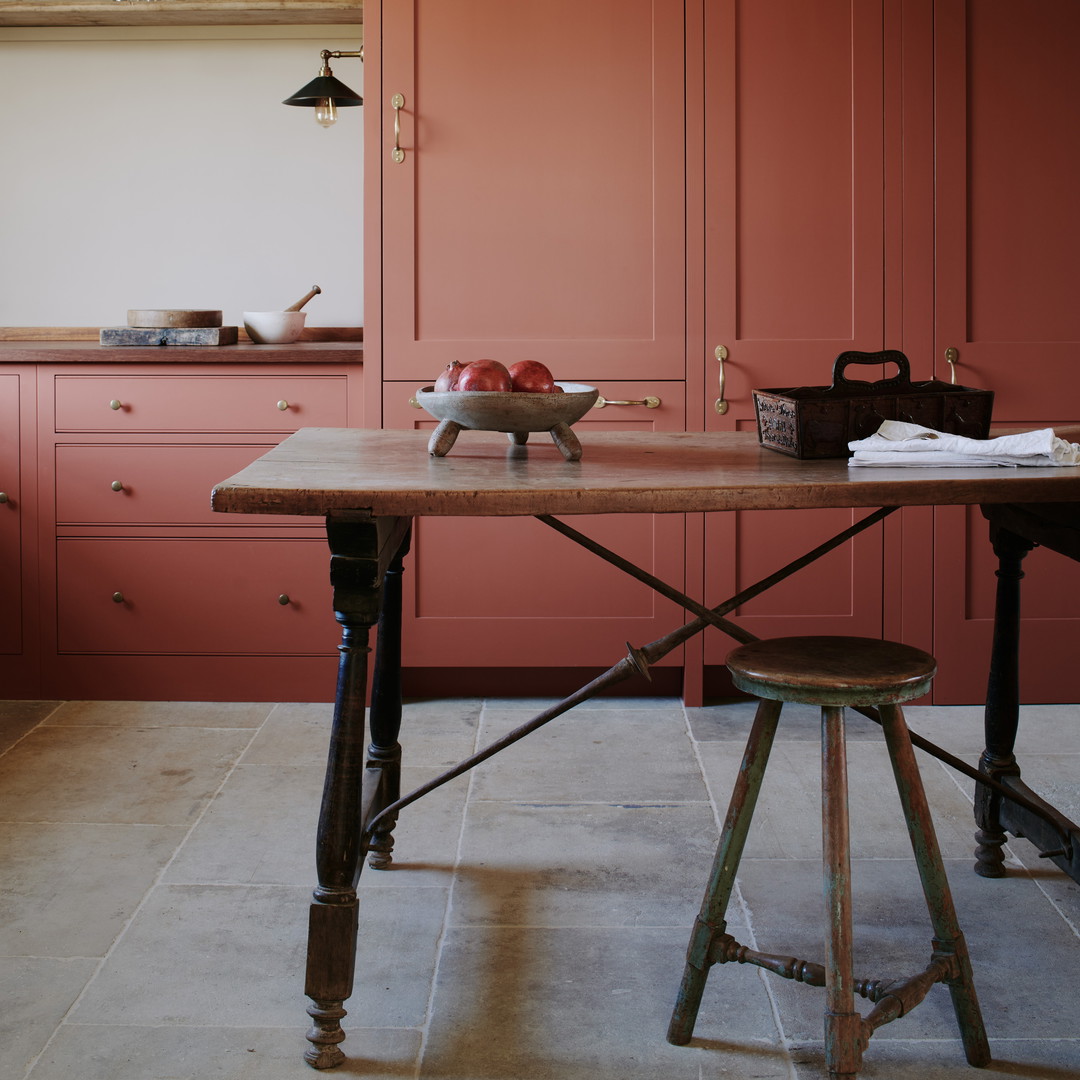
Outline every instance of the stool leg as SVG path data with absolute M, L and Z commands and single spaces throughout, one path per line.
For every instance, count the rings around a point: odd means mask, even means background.
M 856 1077 L 866 1043 L 861 1017 L 854 1005 L 852 901 L 851 896 L 847 764 L 846 760 L 844 710 L 838 706 L 823 706 L 822 711 L 822 804 L 824 887 L 828 931 L 826 935 L 826 964 L 825 1054 L 829 1077 L 835 1080 L 852 1080 Z
M 971 965 L 965 939 L 959 926 L 925 793 L 902 710 L 897 705 L 881 705 L 879 711 L 897 785 L 935 936 L 934 955 L 956 957 L 958 975 L 948 983 L 968 1062 L 975 1066 L 985 1066 L 992 1060 L 974 985 Z
M 667 1039 L 678 1046 L 687 1043 L 692 1035 L 709 969 L 714 961 L 710 955 L 714 941 L 726 932 L 725 915 L 773 741 L 782 705 L 779 701 L 761 700 L 758 705 L 719 841 L 706 892 L 688 946 L 686 967 L 669 1027 Z

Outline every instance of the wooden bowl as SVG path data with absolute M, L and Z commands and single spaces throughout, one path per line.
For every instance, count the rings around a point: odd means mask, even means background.
M 429 454 L 444 457 L 462 429 L 507 432 L 515 444 L 525 444 L 530 432 L 550 432 L 554 441 L 567 460 L 578 460 L 581 455 L 580 443 L 570 430 L 570 425 L 577 421 L 593 406 L 599 395 L 598 388 L 576 383 L 556 383 L 563 388 L 563 393 L 535 393 L 488 391 L 435 391 L 431 385 L 418 390 L 415 395 L 415 401 L 440 422 L 429 442 Z

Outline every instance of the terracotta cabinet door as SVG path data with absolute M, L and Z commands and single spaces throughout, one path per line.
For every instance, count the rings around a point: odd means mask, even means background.
M 939 378 L 951 377 L 944 350 L 957 349 L 956 381 L 995 390 L 994 423 L 1030 428 L 1080 421 L 1075 387 L 1080 360 L 1080 308 L 1077 299 L 1076 251 L 1080 250 L 1080 207 L 1075 188 L 1080 166 L 1080 69 L 1075 60 L 1080 33 L 1080 6 L 1073 0 L 1049 0 L 1024 7 L 1022 20 L 1008 0 L 938 0 L 935 10 L 937 209 L 937 323 L 935 348 Z M 935 683 L 935 700 L 945 704 L 983 701 L 992 629 L 996 563 L 981 513 L 950 508 L 935 514 L 935 651 L 942 669 Z M 1075 612 L 1080 566 L 1055 553 L 1037 549 L 1025 559 L 1022 588 L 1021 695 L 1028 702 L 1073 701 L 1079 687 L 1073 669 L 1062 659 L 1080 650 L 1080 620 Z
M 844 350 L 876 351 L 884 345 L 883 4 L 856 0 L 721 0 L 706 7 L 705 148 L 705 350 L 696 363 L 705 373 L 705 429 L 755 429 L 752 389 L 830 383 L 833 360 Z M 789 633 L 881 633 L 881 539 L 877 529 L 735 613 L 740 622 L 763 637 Z M 715 604 L 851 524 L 850 511 L 712 515 L 706 524 L 706 593 Z M 706 638 L 706 662 L 721 663 L 732 642 L 717 635 Z M 726 348 L 721 406 L 718 346 Z M 863 378 L 881 377 L 873 368 Z
M 368 303 L 368 361 L 381 325 L 383 378 L 432 381 L 450 359 L 541 360 L 563 379 L 571 365 L 580 379 L 685 378 L 684 19 L 680 0 L 555 0 L 542 4 L 484 0 L 370 0 L 365 6 L 366 30 L 382 25 L 380 97 L 366 108 L 380 111 L 381 303 Z
M 680 608 L 531 517 L 493 518 L 424 518 L 417 520 L 404 579 L 403 663 L 407 667 L 608 667 L 626 655 L 625 643 L 646 644 L 685 622 Z M 685 540 L 684 515 L 627 515 L 567 516 L 566 523 L 672 585 L 682 588 Z M 604 398 L 627 402 L 659 397 L 659 406 L 626 405 L 595 408 L 574 426 L 587 461 L 591 430 L 684 430 L 683 384 L 606 382 L 599 385 Z M 389 384 L 385 387 L 387 426 L 433 430 L 436 421 L 407 403 L 414 384 Z M 463 430 L 449 455 L 483 452 L 498 469 L 511 451 L 507 434 Z M 530 435 L 525 453 L 558 460 L 558 451 L 543 433 Z M 681 649 L 666 657 L 667 664 L 681 663 Z
M 18 654 L 22 646 L 22 549 L 20 525 L 22 518 L 20 472 L 22 465 L 20 450 L 20 377 L 16 374 L 0 374 L 0 654 Z

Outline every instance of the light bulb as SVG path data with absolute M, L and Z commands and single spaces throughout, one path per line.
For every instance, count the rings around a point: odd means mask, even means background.
M 336 122 L 337 116 L 337 109 L 336 104 L 333 98 L 319 98 L 316 104 L 314 112 L 316 122 L 325 128 L 331 126 Z

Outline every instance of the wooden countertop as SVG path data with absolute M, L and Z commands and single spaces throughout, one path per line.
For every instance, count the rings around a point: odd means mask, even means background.
M 846 459 L 802 461 L 762 448 L 753 432 L 701 433 L 582 432 L 583 458 L 568 463 L 545 433 L 533 434 L 525 446 L 512 446 L 504 433 L 463 431 L 446 457 L 429 456 L 426 431 L 304 428 L 214 489 L 212 504 L 215 511 L 322 515 L 331 511 L 367 511 L 380 516 L 494 516 L 644 512 L 669 513 L 727 510 L 1039 502 L 1064 502 L 1080 498 L 1080 467 L 850 468 Z
M 230 363 L 234 364 L 255 363 L 355 363 L 363 360 L 363 343 L 358 341 L 317 341 L 275 345 L 257 345 L 248 341 L 226 346 L 136 346 L 128 347 L 106 346 L 87 341 L 26 340 L 22 341 L 0 341 L 0 363 Z

